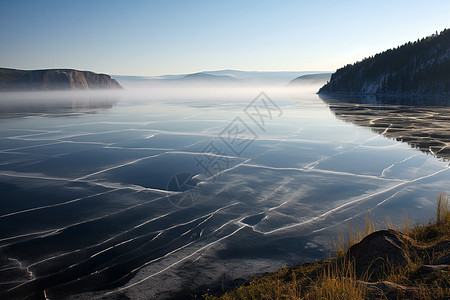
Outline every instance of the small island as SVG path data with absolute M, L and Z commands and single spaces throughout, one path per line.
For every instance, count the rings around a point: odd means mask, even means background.
M 331 73 L 320 73 L 316 74 L 309 74 L 300 76 L 294 79 L 289 82 L 288 86 L 294 86 L 305 85 L 309 84 L 310 85 L 317 84 L 321 84 L 328 83 L 330 79 L 331 75 Z

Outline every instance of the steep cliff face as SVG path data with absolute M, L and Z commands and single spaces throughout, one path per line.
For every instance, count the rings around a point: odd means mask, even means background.
M 122 89 L 119 83 L 108 75 L 104 74 L 99 74 L 87 71 L 81 71 L 70 69 L 61 69 L 33 70 L 29 71 L 12 69 L 0 68 L 0 91 L 24 91 L 73 90 L 107 89 Z
M 450 95 L 450 30 L 444 30 L 440 34 L 436 34 L 412 43 L 408 43 L 395 49 L 391 49 L 364 60 L 337 70 L 331 77 L 330 82 L 322 87 L 318 92 L 325 94 L 373 94 L 396 95 Z

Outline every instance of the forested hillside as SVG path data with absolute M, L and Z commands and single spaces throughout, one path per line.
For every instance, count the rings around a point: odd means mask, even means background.
M 319 93 L 328 94 L 357 94 L 422 95 L 450 95 L 450 30 L 446 29 L 439 34 L 437 33 L 417 41 L 408 43 L 393 49 L 380 53 L 356 63 L 348 65 L 339 69 L 331 76 L 331 80 L 319 90 Z

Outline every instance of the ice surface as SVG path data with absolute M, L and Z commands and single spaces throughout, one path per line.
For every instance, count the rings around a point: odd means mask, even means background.
M 23 111 L 3 113 L 0 132 L 0 250 L 2 265 L 0 269 L 1 291 L 12 298 L 46 294 L 49 299 L 72 297 L 128 296 L 133 299 L 168 298 L 184 293 L 212 288 L 278 268 L 328 256 L 333 234 L 350 224 L 358 225 L 370 209 L 377 219 L 401 220 L 408 212 L 410 220 L 425 221 L 433 215 L 435 196 L 447 188 L 450 175 L 447 163 L 398 141 L 386 138 L 369 129 L 336 119 L 328 106 L 315 95 L 295 97 L 274 94 L 270 97 L 283 112 L 282 116 L 267 118 L 263 129 L 253 122 L 243 110 L 254 98 L 243 97 L 229 101 L 209 99 L 199 100 L 173 99 L 156 102 L 136 101 L 125 96 L 116 106 L 86 108 L 82 111 L 64 110 L 27 113 Z M 227 127 L 237 116 L 249 134 L 233 140 L 233 130 Z M 347 117 L 358 104 L 346 104 L 346 118 L 339 114 L 339 118 L 361 125 L 363 115 L 357 114 L 358 122 Z M 172 184 L 181 178 L 191 178 L 188 183 L 179 182 L 179 190 Z M 442 109 L 439 121 L 450 116 Z

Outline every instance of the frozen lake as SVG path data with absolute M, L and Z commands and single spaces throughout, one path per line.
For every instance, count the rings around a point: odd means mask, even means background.
M 41 94 L 38 102 L 19 101 L 0 109 L 0 296 L 34 299 L 91 298 L 104 296 L 113 299 L 174 298 L 233 284 L 280 267 L 328 257 L 333 237 L 349 225 L 358 227 L 370 210 L 377 222 L 383 223 L 387 216 L 395 224 L 403 224 L 407 214 L 411 222 L 426 222 L 434 215 L 436 194 L 447 191 L 450 178 L 448 161 L 411 147 L 406 143 L 387 138 L 365 126 L 349 117 L 353 109 L 360 111 L 360 103 L 345 104 L 346 117 L 336 118 L 336 110 L 313 93 L 299 93 L 252 89 L 244 92 L 221 90 L 177 92 L 167 91 L 122 94 L 119 101 L 81 100 L 58 106 L 41 100 L 60 96 Z M 442 107 L 443 123 L 449 116 L 448 111 Z M 408 107 L 408 114 L 416 108 Z

